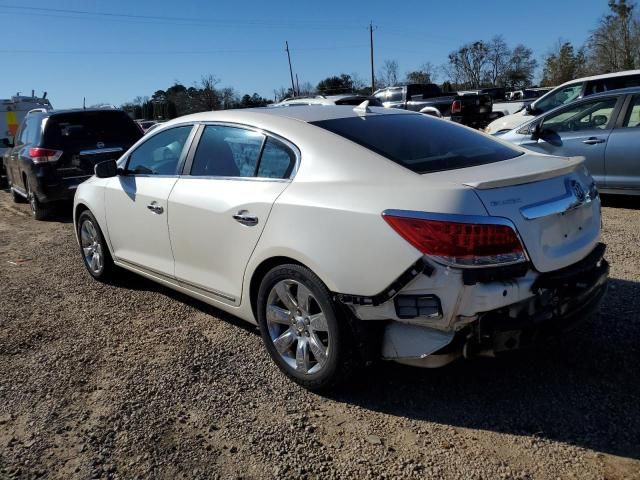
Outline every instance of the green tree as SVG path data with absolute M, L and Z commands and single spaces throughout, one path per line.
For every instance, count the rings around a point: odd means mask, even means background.
M 353 81 L 350 75 L 344 73 L 339 76 L 333 76 L 325 78 L 318 83 L 316 87 L 317 94 L 327 95 L 331 95 L 347 93 L 351 93 L 353 90 Z
M 634 69 L 640 67 L 640 21 L 636 12 L 636 4 L 626 0 L 611 0 L 607 3 L 611 12 L 601 18 L 597 27 L 591 34 L 587 42 L 587 46 L 589 50 L 589 59 L 592 69 L 599 72 L 611 72 Z
M 544 62 L 542 85 L 547 86 L 555 86 L 579 77 L 584 75 L 586 67 L 586 61 L 584 48 L 581 48 L 576 52 L 573 46 L 570 42 L 564 42 L 560 41 L 555 51 L 548 54 Z

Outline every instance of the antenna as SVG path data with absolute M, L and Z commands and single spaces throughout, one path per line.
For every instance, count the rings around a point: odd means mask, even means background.
M 286 49 L 285 49 L 287 53 L 289 65 L 291 79 L 292 89 L 292 93 L 294 97 L 296 94 L 296 90 L 293 77 L 291 62 L 290 53 L 288 45 L 288 41 L 285 41 Z
M 371 109 L 369 107 L 369 100 L 366 100 L 357 106 L 353 108 L 353 111 L 357 113 L 360 116 L 366 116 L 367 113 L 371 113 Z
M 86 109 L 86 97 L 83 97 L 83 109 Z

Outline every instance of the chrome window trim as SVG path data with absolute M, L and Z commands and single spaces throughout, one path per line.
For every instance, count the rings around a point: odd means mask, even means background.
M 438 263 L 449 267 L 463 269 L 498 268 L 518 264 L 530 262 L 530 257 L 522 238 L 513 221 L 504 217 L 456 214 L 446 214 L 429 212 L 393 209 L 387 209 L 382 212 L 382 216 L 392 216 L 425 220 L 444 221 L 459 223 L 498 225 L 510 227 L 515 233 L 523 249 L 524 259 L 496 264 L 480 265 L 462 265 L 449 262 L 439 256 L 424 255 L 428 258 L 432 259 Z
M 263 135 L 268 138 L 271 137 L 281 142 L 291 149 L 295 157 L 295 164 L 290 174 L 287 178 L 253 177 L 216 177 L 194 176 L 192 177 L 205 178 L 216 178 L 233 179 L 233 180 L 254 178 L 255 179 L 264 179 L 268 181 L 291 181 L 296 175 L 300 165 L 301 159 L 301 151 L 293 142 L 277 134 L 262 128 L 240 123 L 220 121 L 200 121 L 196 122 L 196 125 L 211 126 L 224 126 L 234 128 L 239 128 L 252 131 Z M 187 176 L 191 177 L 190 172 Z
M 92 155 L 104 153 L 111 153 L 122 152 L 124 148 L 120 147 L 116 147 L 112 148 L 94 149 L 86 150 L 82 150 L 78 153 L 81 155 Z

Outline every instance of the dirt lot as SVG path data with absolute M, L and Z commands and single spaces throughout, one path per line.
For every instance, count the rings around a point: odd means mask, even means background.
M 461 362 L 441 370 L 420 370 L 385 364 L 366 371 L 348 390 L 329 397 L 311 394 L 286 381 L 269 360 L 255 329 L 214 309 L 130 274 L 118 286 L 106 286 L 91 280 L 81 264 L 69 218 L 64 216 L 44 223 L 30 219 L 25 205 L 13 205 L 8 194 L 0 191 L 0 478 L 434 478 L 607 479 L 640 478 L 640 201 L 623 199 L 604 209 L 605 238 L 612 267 L 610 289 L 598 316 L 582 326 L 576 336 L 512 357 Z

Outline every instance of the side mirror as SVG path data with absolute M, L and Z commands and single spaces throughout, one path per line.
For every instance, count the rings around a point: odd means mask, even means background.
M 597 115 L 593 117 L 592 121 L 593 127 L 597 127 L 605 125 L 608 121 L 607 117 L 603 115 Z
M 108 160 L 96 164 L 94 168 L 95 173 L 96 177 L 101 178 L 109 178 L 114 177 L 118 175 L 118 169 L 117 164 L 115 160 Z
M 14 143 L 12 142 L 7 138 L 3 138 L 2 141 L 2 145 L 7 148 L 11 148 L 14 147 Z
M 532 140 L 536 140 L 542 137 L 543 130 L 542 123 L 542 122 L 538 122 L 538 123 L 534 125 L 531 131 L 531 138 Z

